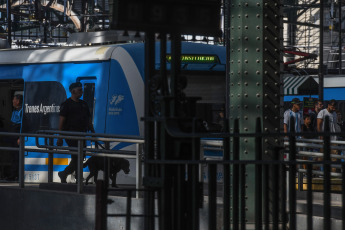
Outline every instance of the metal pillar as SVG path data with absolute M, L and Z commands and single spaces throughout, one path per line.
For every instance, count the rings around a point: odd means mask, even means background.
M 280 132 L 280 97 L 282 92 L 281 87 L 280 71 L 282 68 L 282 57 L 281 53 L 282 45 L 281 2 L 278 0 L 268 1 L 264 0 L 254 1 L 235 0 L 231 1 L 230 26 L 230 76 L 230 93 L 229 97 L 230 105 L 229 112 L 230 132 L 233 132 L 234 119 L 239 119 L 239 133 L 255 133 L 256 129 L 254 120 L 259 117 L 262 121 L 262 129 L 264 133 Z M 255 182 L 255 168 L 253 164 L 245 168 L 246 172 L 245 177 L 245 204 L 241 203 L 242 206 L 245 205 L 245 221 L 252 224 L 255 220 L 254 212 Z M 239 150 L 239 160 L 255 160 L 255 138 L 241 138 Z M 279 138 L 263 138 L 263 159 L 272 159 L 273 151 L 268 150 L 267 146 L 279 144 Z

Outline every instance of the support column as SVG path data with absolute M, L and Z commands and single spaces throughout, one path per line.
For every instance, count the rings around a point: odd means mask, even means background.
M 282 65 L 282 61 L 281 48 L 282 50 L 281 4 L 279 0 L 259 0 L 255 1 L 233 0 L 230 7 L 230 72 L 228 77 L 230 78 L 229 116 L 230 126 L 230 132 L 233 132 L 234 119 L 239 119 L 239 133 L 255 133 L 255 121 L 257 117 L 261 118 L 263 132 L 270 133 L 280 132 L 280 113 L 282 91 L 281 86 L 280 72 Z M 255 185 L 255 169 L 254 165 L 246 165 L 245 174 L 245 178 L 240 178 L 241 181 L 246 181 L 245 188 L 245 194 L 246 198 L 242 206 L 245 210 L 245 221 L 248 223 L 253 223 L 255 219 L 254 211 Z M 241 138 L 239 160 L 255 160 L 255 138 Z M 275 138 L 263 138 L 263 159 L 272 159 L 273 152 L 266 147 L 279 144 L 279 137 Z

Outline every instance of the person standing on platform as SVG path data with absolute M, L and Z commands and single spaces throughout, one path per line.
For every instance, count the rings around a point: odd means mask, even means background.
M 335 103 L 337 102 L 333 99 L 329 101 L 327 108 L 324 109 L 319 112 L 317 118 L 317 131 L 319 132 L 323 132 L 324 130 L 324 121 L 327 115 L 328 118 L 329 116 L 329 126 L 330 132 L 336 132 L 336 128 L 337 116 L 335 112 L 337 103 Z M 335 140 L 338 138 L 334 135 L 330 137 L 331 140 Z M 323 136 L 320 136 L 321 139 L 323 139 Z
M 301 101 L 297 98 L 295 98 L 291 100 L 292 108 L 285 111 L 284 114 L 284 133 L 286 133 L 290 132 L 290 120 L 292 116 L 294 118 L 294 122 L 295 132 L 298 133 L 303 131 L 302 128 L 303 123 L 304 125 L 303 116 L 300 110 L 301 105 Z
M 317 100 L 315 101 L 314 102 L 314 111 L 313 111 L 309 113 L 311 120 L 311 124 L 313 125 L 315 132 L 317 129 L 317 116 L 319 112 L 323 109 L 323 102 L 321 100 Z
M 13 109 L 11 118 L 11 122 L 9 132 L 12 133 L 20 133 L 22 120 L 23 113 L 22 110 L 23 96 L 19 94 L 18 94 L 13 97 L 12 104 L 14 109 Z M 18 179 L 19 171 L 19 151 L 11 151 L 11 167 L 10 176 L 6 179 L 9 181 L 14 181 Z M 20 142 L 19 141 L 19 137 L 17 136 L 10 136 L 8 139 L 10 147 L 19 147 Z
M 69 90 L 71 93 L 71 97 L 61 104 L 60 109 L 59 130 L 64 131 L 85 132 L 89 131 L 94 132 L 90 111 L 88 106 L 86 102 L 80 99 L 83 94 L 83 90 L 81 82 L 77 82 L 70 85 Z M 58 174 L 61 180 L 61 183 L 66 183 L 67 176 L 71 174 L 76 170 L 76 179 L 77 175 L 78 155 L 71 155 L 71 160 L 68 166 L 64 170 L 59 172 Z M 78 140 L 69 140 L 67 139 L 65 140 L 69 147 L 78 147 Z M 63 139 L 57 139 L 57 146 L 62 146 L 63 142 Z

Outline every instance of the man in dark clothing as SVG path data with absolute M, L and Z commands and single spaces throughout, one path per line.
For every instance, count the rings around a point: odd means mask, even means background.
M 11 118 L 11 122 L 9 132 L 14 133 L 20 133 L 23 112 L 22 114 L 22 108 L 23 96 L 19 94 L 18 94 L 13 97 L 12 104 L 14 109 L 13 109 Z M 12 181 L 16 180 L 18 178 L 19 172 L 19 153 L 18 151 L 15 151 L 11 152 L 11 170 L 10 175 L 7 179 L 7 180 Z M 8 140 L 10 147 L 18 147 L 19 145 L 19 138 L 16 136 L 12 136 L 8 138 Z
M 59 130 L 67 131 L 82 132 L 86 132 L 89 130 L 94 133 L 94 130 L 91 119 L 89 108 L 86 102 L 80 99 L 83 94 L 82 84 L 80 82 L 76 82 L 71 84 L 69 88 L 71 93 L 71 97 L 61 104 L 60 111 Z M 69 164 L 64 171 L 60 171 L 58 174 L 60 178 L 62 183 L 66 183 L 66 179 L 68 175 L 73 173 L 77 169 L 78 155 L 71 155 L 71 160 Z M 65 140 L 69 147 L 78 147 L 78 140 L 69 140 L 67 139 Z M 62 147 L 63 141 L 62 139 L 58 139 L 57 145 Z
M 314 102 L 314 111 L 310 112 L 309 114 L 311 119 L 311 123 L 314 128 L 315 131 L 317 131 L 317 116 L 319 112 L 323 109 L 323 102 L 321 100 L 317 100 L 315 101 Z

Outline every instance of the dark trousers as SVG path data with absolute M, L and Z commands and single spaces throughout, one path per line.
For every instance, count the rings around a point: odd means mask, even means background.
M 77 179 L 78 171 L 77 173 L 78 163 L 78 155 L 71 155 L 71 160 L 68 166 L 65 168 L 63 172 L 66 176 L 75 172 L 76 177 Z M 78 141 L 72 140 L 66 140 L 66 144 L 67 143 L 69 147 L 78 147 Z

